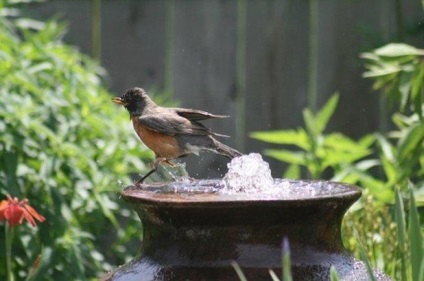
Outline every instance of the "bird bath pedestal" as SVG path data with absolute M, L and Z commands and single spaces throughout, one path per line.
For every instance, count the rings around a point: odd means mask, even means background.
M 131 204 L 143 223 L 142 247 L 137 257 L 105 276 L 103 280 L 147 281 L 168 280 L 182 281 L 221 280 L 239 280 L 231 264 L 234 260 L 241 268 L 249 281 L 272 280 L 269 274 L 270 268 L 281 277 L 281 247 L 282 241 L 286 236 L 290 242 L 293 280 L 329 280 L 331 265 L 335 267 L 341 280 L 369 280 L 366 266 L 349 255 L 343 247 L 341 239 L 341 224 L 343 216 L 347 210 L 362 194 L 357 186 L 325 181 L 297 181 L 279 180 L 282 191 L 274 195 L 260 194 L 221 194 L 217 191 L 223 186 L 220 180 L 197 180 L 190 183 L 165 183 L 143 184 L 139 187 L 128 187 L 122 193 L 123 198 Z M 374 273 L 377 280 L 390 280 L 384 275 L 376 271 Z M 306 188 L 310 192 L 303 192 Z

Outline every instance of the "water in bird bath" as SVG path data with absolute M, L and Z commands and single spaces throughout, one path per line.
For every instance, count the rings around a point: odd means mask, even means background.
M 220 193 L 227 194 L 240 193 L 238 192 L 249 193 L 267 193 L 275 191 L 274 180 L 271 175 L 271 171 L 268 163 L 263 160 L 261 155 L 257 153 L 253 153 L 234 158 L 228 165 L 229 170 L 223 179 L 224 183 L 224 188 L 220 190 Z
M 283 200 L 301 200 L 311 198 L 325 197 L 350 193 L 351 189 L 345 185 L 336 182 L 320 181 L 297 180 L 272 178 L 269 164 L 263 160 L 260 154 L 253 153 L 232 159 L 228 166 L 228 173 L 221 179 L 194 179 L 187 176 L 183 172 L 180 177 L 173 176 L 170 180 L 161 181 L 149 183 L 144 183 L 139 186 L 130 186 L 125 189 L 144 190 L 155 198 L 163 196 L 170 198 L 184 199 L 192 202 L 209 201 L 237 201 L 260 200 L 274 201 Z

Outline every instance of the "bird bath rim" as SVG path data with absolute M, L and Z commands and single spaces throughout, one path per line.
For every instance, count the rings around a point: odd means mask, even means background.
M 228 205 L 235 206 L 255 202 L 259 204 L 270 204 L 279 202 L 283 202 L 289 205 L 307 201 L 311 202 L 316 201 L 326 201 L 335 198 L 352 200 L 356 201 L 361 195 L 361 188 L 355 185 L 331 181 L 319 180 L 297 180 L 275 179 L 276 184 L 286 181 L 289 185 L 297 187 L 301 193 L 302 186 L 298 187 L 299 183 L 308 184 L 313 188 L 315 184 L 321 188 L 330 186 L 335 188 L 328 189 L 321 193 L 305 195 L 300 194 L 266 193 L 234 193 L 228 194 L 219 192 L 220 188 L 224 187 L 221 179 L 211 179 L 209 180 L 192 180 L 189 182 L 166 182 L 144 183 L 137 186 L 131 185 L 125 188 L 121 193 L 125 200 L 135 203 L 139 203 L 172 204 L 196 207 L 217 204 L 221 206 Z M 206 189 L 187 189 L 187 187 L 202 187 Z M 286 185 L 280 188 L 287 188 Z

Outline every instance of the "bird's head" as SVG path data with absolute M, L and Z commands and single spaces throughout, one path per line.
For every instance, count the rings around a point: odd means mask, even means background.
M 117 104 L 122 105 L 129 111 L 130 115 L 141 115 L 146 107 L 147 105 L 154 104 L 153 102 L 142 88 L 131 88 L 119 97 L 116 97 L 112 98 L 112 102 L 116 103 Z

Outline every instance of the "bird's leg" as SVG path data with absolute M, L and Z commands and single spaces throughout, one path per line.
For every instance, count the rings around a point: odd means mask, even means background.
M 154 162 L 152 170 L 151 170 L 145 175 L 142 178 L 135 182 L 135 185 L 139 185 L 139 184 L 143 183 L 143 181 L 156 171 L 158 171 L 157 170 L 159 166 L 162 162 L 169 163 L 169 160 L 165 158 L 161 157 L 157 157 Z
M 140 179 L 137 181 L 135 183 L 136 186 L 141 184 L 141 182 L 142 184 L 144 180 L 157 170 L 157 167 L 155 167 L 151 170 L 145 175 Z

